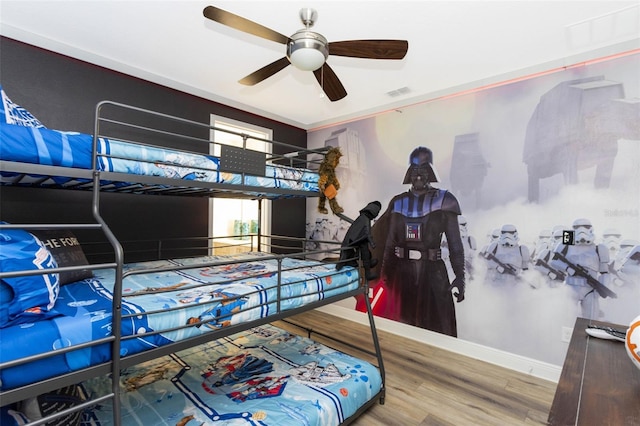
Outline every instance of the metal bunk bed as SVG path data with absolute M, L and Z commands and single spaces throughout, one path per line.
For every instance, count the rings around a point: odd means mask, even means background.
M 264 173 L 265 163 L 295 168 L 306 167 L 309 161 L 318 161 L 324 152 L 305 149 L 269 140 L 278 153 L 260 153 L 242 148 L 220 145 L 219 170 L 241 176 L 238 184 L 193 180 L 178 180 L 164 176 L 134 175 L 117 171 L 99 170 L 100 155 L 98 151 L 101 139 L 115 134 L 118 140 L 128 143 L 140 143 L 122 137 L 122 129 L 131 134 L 141 133 L 152 134 L 153 138 L 187 140 L 207 147 L 215 142 L 156 128 L 155 120 L 169 121 L 182 126 L 220 130 L 209 125 L 109 101 L 97 104 L 90 168 L 73 168 L 56 165 L 0 160 L 0 173 L 3 185 L 57 188 L 92 191 L 92 213 L 95 223 L 89 224 L 0 224 L 0 230 L 22 229 L 28 231 L 44 229 L 90 230 L 102 232 L 112 249 L 114 261 L 89 265 L 93 271 L 114 270 L 111 333 L 107 337 L 9 361 L 0 363 L 0 371 L 80 350 L 106 344 L 110 346 L 110 360 L 42 380 L 4 390 L 0 394 L 2 406 L 102 375 L 111 375 L 111 392 L 53 415 L 53 419 L 109 401 L 113 404 L 113 423 L 119 424 L 122 414 L 120 404 L 120 371 L 158 357 L 228 336 L 347 298 L 364 295 L 371 332 L 373 350 L 361 349 L 376 357 L 382 384 L 374 396 L 354 413 L 354 417 L 378 400 L 384 402 L 384 367 L 373 316 L 367 295 L 368 291 L 366 280 L 359 278 L 357 288 L 319 299 L 309 304 L 285 310 L 281 309 L 281 273 L 284 259 L 291 256 L 301 260 L 316 255 L 333 256 L 329 253 L 301 251 L 292 255 L 275 254 L 264 256 L 260 260 L 276 262 L 278 273 L 278 295 L 276 312 L 250 322 L 234 324 L 158 347 L 121 357 L 123 341 L 121 324 L 135 315 L 123 312 L 123 280 L 149 271 L 125 268 L 125 250 L 101 215 L 101 193 L 109 192 L 199 197 L 224 197 L 258 199 L 270 199 L 317 196 L 317 191 L 277 185 L 266 188 L 254 184 L 245 179 L 248 175 Z M 37 271 L 0 271 L 0 279 L 8 279 L 19 276 L 74 271 L 84 266 L 71 266 Z M 198 266 L 215 268 L 235 264 L 240 261 L 214 258 Z M 141 116 L 155 125 L 138 125 L 115 117 Z M 259 228 L 256 237 L 258 251 L 262 251 L 262 241 L 276 241 L 269 236 L 263 236 Z M 173 271 L 183 266 L 163 265 L 153 271 Z M 209 249 L 197 244 L 196 251 Z M 247 135 L 238 134 L 246 143 Z M 33 424 L 44 424 L 44 419 Z M 342 423 L 349 423 L 353 416 Z

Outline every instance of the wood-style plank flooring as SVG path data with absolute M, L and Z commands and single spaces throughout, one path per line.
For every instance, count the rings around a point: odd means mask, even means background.
M 386 396 L 384 404 L 375 404 L 351 424 L 359 426 L 421 425 L 444 426 L 486 426 L 546 425 L 556 387 L 556 383 L 534 377 L 398 336 L 394 334 L 378 330 L 386 374 Z M 363 325 L 318 311 L 311 311 L 293 317 L 288 320 L 356 345 L 372 350 L 370 329 Z M 312 338 L 376 364 L 374 357 L 312 333 Z M 298 334 L 305 334 L 304 330 L 280 321 L 273 324 Z

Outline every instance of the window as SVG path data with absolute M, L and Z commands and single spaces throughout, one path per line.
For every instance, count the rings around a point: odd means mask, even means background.
M 222 245 L 229 246 L 224 250 L 217 250 L 215 254 L 221 254 L 248 250 L 251 241 L 249 237 L 242 237 L 248 234 L 255 234 L 259 225 L 262 234 L 270 234 L 271 228 L 271 201 L 262 201 L 262 218 L 259 218 L 259 208 L 257 200 L 244 200 L 229 198 L 211 198 L 210 203 L 209 228 L 209 235 L 213 237 L 234 236 L 230 239 L 215 239 L 216 245 Z M 218 129 L 227 130 L 240 134 L 244 134 L 258 138 L 271 140 L 273 133 L 271 129 L 264 128 L 219 116 L 211 115 L 210 124 Z M 218 143 L 241 147 L 245 143 L 242 136 L 212 129 L 210 139 Z M 246 139 L 246 148 L 269 153 L 271 152 L 271 144 L 260 140 L 250 138 Z M 220 156 L 220 146 L 212 145 L 212 155 Z

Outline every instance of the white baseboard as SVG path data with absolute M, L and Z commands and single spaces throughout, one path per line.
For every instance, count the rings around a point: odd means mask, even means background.
M 496 349 L 405 324 L 379 317 L 375 317 L 375 324 L 377 329 L 399 335 L 413 340 L 457 353 L 476 359 L 557 383 L 561 373 L 562 368 L 558 366 Z M 317 309 L 324 312 L 359 323 L 368 325 L 368 319 L 366 314 L 347 307 L 335 305 L 325 306 Z

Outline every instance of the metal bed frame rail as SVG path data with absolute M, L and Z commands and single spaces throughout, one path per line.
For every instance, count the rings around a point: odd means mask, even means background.
M 282 311 L 278 300 L 277 313 L 246 324 L 232 325 L 219 330 L 162 347 L 120 358 L 120 348 L 123 337 L 121 332 L 122 312 L 122 300 L 123 278 L 141 271 L 124 271 L 124 248 L 100 214 L 100 195 L 105 174 L 108 180 L 121 179 L 112 173 L 105 173 L 97 170 L 97 139 L 100 135 L 100 123 L 110 123 L 147 131 L 157 131 L 149 128 L 102 117 L 102 109 L 109 105 L 119 108 L 213 130 L 226 130 L 176 117 L 110 101 L 103 101 L 97 105 L 94 137 L 92 170 L 81 172 L 76 170 L 50 166 L 60 176 L 83 177 L 85 172 L 92 173 L 92 212 L 95 224 L 0 224 L 0 229 L 96 229 L 102 231 L 113 251 L 115 261 L 90 265 L 91 269 L 115 268 L 115 277 L 112 312 L 113 317 L 111 335 L 102 339 L 0 364 L 0 370 L 76 350 L 107 343 L 111 345 L 111 361 L 32 384 L 0 392 L 3 406 L 12 403 L 104 374 L 111 374 L 111 392 L 40 420 L 30 423 L 30 425 L 39 425 L 60 417 L 86 408 L 109 399 L 113 401 L 114 424 L 119 425 L 121 417 L 120 392 L 120 370 L 156 357 L 223 337 L 257 326 L 286 318 L 305 311 L 351 297 L 364 294 L 375 352 L 383 383 L 379 402 L 384 403 L 385 381 L 384 366 L 373 315 L 368 297 L 368 284 L 361 273 L 361 282 L 358 288 L 339 295 L 322 299 L 310 306 L 306 306 Z M 323 150 L 310 150 L 274 141 L 266 141 L 278 146 L 296 149 L 295 153 L 281 155 L 273 154 L 266 156 L 264 160 L 285 160 L 292 164 L 300 157 L 315 154 L 323 155 Z M 204 189 L 204 195 L 216 196 L 223 190 L 228 193 L 229 188 L 202 182 L 188 182 L 182 184 L 196 187 L 195 195 L 200 195 L 198 189 Z M 17 276 L 69 271 L 88 268 L 84 266 L 69 267 L 27 272 L 0 272 L 0 278 L 9 278 Z M 2 170 L 21 171 L 21 165 L 14 166 L 11 162 L 2 161 Z M 301 253 L 296 254 L 303 258 L 321 254 L 326 250 L 304 252 L 304 245 Z M 270 187 L 269 191 L 286 196 L 297 195 L 296 191 L 285 191 Z M 190 139 L 194 138 L 164 131 L 158 131 L 166 135 Z M 274 255 L 268 258 L 277 259 L 281 273 L 283 255 Z M 163 179 L 160 184 L 175 185 L 176 179 Z M 27 172 L 43 170 L 37 166 L 23 165 L 27 167 Z M 225 264 L 219 261 L 199 266 L 212 266 Z M 195 138 L 202 142 L 210 145 L 211 141 Z M 258 251 L 262 234 L 258 233 Z M 246 142 L 248 135 L 239 134 Z M 283 284 L 278 281 L 278 293 Z M 185 195 L 194 195 L 184 190 Z M 244 189 L 266 189 L 249 187 Z M 239 195 L 236 191 L 230 195 Z M 141 180 L 145 177 L 135 176 Z

